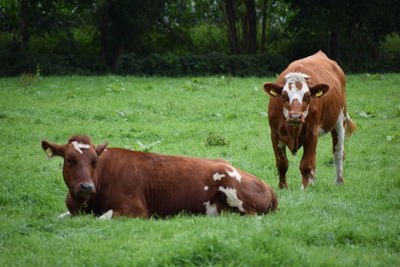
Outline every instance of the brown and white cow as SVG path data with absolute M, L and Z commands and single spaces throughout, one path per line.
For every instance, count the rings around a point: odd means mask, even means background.
M 279 177 L 279 188 L 287 188 L 286 175 L 288 167 L 288 162 L 286 154 L 286 146 L 294 155 L 301 146 L 304 150 L 300 165 L 300 169 L 302 176 L 302 185 L 303 189 L 314 182 L 316 163 L 315 159 L 318 136 L 331 132 L 333 143 L 334 162 L 336 169 L 336 184 L 343 184 L 344 137 L 350 135 L 355 129 L 355 125 L 350 118 L 347 112 L 345 93 L 345 74 L 335 61 L 329 59 L 323 52 L 319 51 L 314 55 L 292 62 L 279 76 L 275 83 L 264 83 L 264 89 L 270 96 L 268 111 L 268 118 L 271 131 L 271 136 Z
M 276 210 L 278 201 L 272 188 L 256 177 L 234 167 L 225 160 L 214 160 L 190 157 L 174 156 L 140 152 L 119 148 L 107 148 L 107 142 L 94 147 L 89 137 L 82 135 L 77 135 L 70 138 L 67 144 L 63 145 L 54 144 L 47 141 L 42 141 L 42 147 L 49 157 L 60 156 L 64 158 L 63 173 L 64 179 L 69 191 L 66 198 L 66 202 L 69 212 L 60 216 L 77 215 L 81 213 L 92 213 L 103 218 L 117 215 L 148 218 L 153 215 L 164 217 L 182 212 L 215 216 L 226 210 L 237 212 L 241 214 L 260 214 Z

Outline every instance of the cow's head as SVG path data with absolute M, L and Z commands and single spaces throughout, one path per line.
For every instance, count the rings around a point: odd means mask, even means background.
M 64 158 L 63 173 L 64 180 L 71 194 L 77 196 L 88 197 L 96 192 L 95 182 L 93 178 L 94 171 L 98 160 L 101 153 L 105 150 L 108 143 L 106 142 L 95 147 L 91 142 L 89 137 L 82 135 L 75 135 L 69 139 L 68 143 L 64 145 L 59 145 L 51 143 L 47 141 L 42 141 L 42 147 L 43 149 L 49 157 L 60 156 Z
M 287 122 L 294 125 L 304 123 L 308 114 L 310 102 L 314 99 L 322 96 L 329 90 L 329 86 L 325 84 L 320 84 L 314 85 L 310 89 L 306 81 L 309 79 L 308 75 L 301 73 L 290 73 L 285 76 L 285 82 L 283 87 L 275 83 L 263 83 L 264 90 L 272 97 L 278 97 L 282 100 L 283 107 L 282 111 L 285 117 Z

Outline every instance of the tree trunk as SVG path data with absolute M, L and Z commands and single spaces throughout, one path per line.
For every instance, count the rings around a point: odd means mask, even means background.
M 20 26 L 18 35 L 18 39 L 21 44 L 25 44 L 29 41 L 30 35 L 29 29 L 30 17 L 29 12 L 31 8 L 31 4 L 29 0 L 21 0 L 20 5 L 20 10 L 19 14 L 20 20 Z
M 226 24 L 228 28 L 228 36 L 230 47 L 231 52 L 234 54 L 238 54 L 239 52 L 238 40 L 237 36 L 236 23 L 236 18 L 234 8 L 233 0 L 224 0 L 223 3 L 223 11 L 225 19 Z
M 331 9 L 330 12 L 330 34 L 328 52 L 329 56 L 333 59 L 337 61 L 341 60 L 340 39 L 340 29 L 339 25 L 338 20 L 336 9 Z
M 32 17 L 31 13 L 33 8 L 31 0 L 20 0 L 19 19 L 19 27 L 16 36 L 19 52 L 23 59 L 21 63 L 23 67 L 21 72 L 32 73 L 34 69 L 32 61 L 32 56 L 30 52 L 29 45 L 29 41 L 31 33 L 30 28 L 30 24 Z
M 266 24 L 267 10 L 268 0 L 263 0 L 262 13 L 261 37 L 260 50 L 261 53 L 265 53 L 266 51 Z
M 115 26 L 115 5 L 113 1 L 107 0 L 102 8 L 102 11 L 100 15 L 100 25 L 101 57 L 102 63 L 111 67 L 114 69 L 117 66 L 119 57 L 123 52 L 125 48 L 126 39 L 122 37 L 118 38 L 113 37 L 113 33 Z
M 246 22 L 247 36 L 247 41 L 246 39 L 247 47 L 247 53 L 251 54 L 255 54 L 256 52 L 257 32 L 256 25 L 257 27 L 257 22 L 255 6 L 255 1 L 253 0 L 244 0 L 246 8 L 246 16 L 247 24 Z

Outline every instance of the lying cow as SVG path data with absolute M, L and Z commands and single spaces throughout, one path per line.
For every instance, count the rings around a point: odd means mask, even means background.
M 98 216 L 126 216 L 147 218 L 152 215 L 165 216 L 177 214 L 183 211 L 195 214 L 219 215 L 223 211 L 228 210 L 242 214 L 260 214 L 276 210 L 277 206 L 277 199 L 274 190 L 256 177 L 233 167 L 226 160 L 213 160 L 189 157 L 163 155 L 152 153 L 138 152 L 120 148 L 106 148 L 108 143 L 94 146 L 88 136 L 77 135 L 70 138 L 67 144 L 63 145 L 54 144 L 47 141 L 42 141 L 42 147 L 49 157 L 58 156 L 64 157 L 63 176 L 69 191 L 66 198 L 66 202 L 69 212 L 63 215 L 77 215 L 81 213 L 93 213 Z
M 343 184 L 344 137 L 350 135 L 355 130 L 355 126 L 347 112 L 345 93 L 345 74 L 335 61 L 330 60 L 322 51 L 313 55 L 293 62 L 279 76 L 276 83 L 264 83 L 264 89 L 270 96 L 268 114 L 272 143 L 275 155 L 277 168 L 279 173 L 279 188 L 286 188 L 286 174 L 288 167 L 288 162 L 286 154 L 286 146 L 294 155 L 302 145 L 304 150 L 300 165 L 300 169 L 302 176 L 302 189 L 314 182 L 314 176 L 316 165 L 315 159 L 318 136 L 331 132 L 333 143 L 333 152 L 336 169 L 336 183 Z

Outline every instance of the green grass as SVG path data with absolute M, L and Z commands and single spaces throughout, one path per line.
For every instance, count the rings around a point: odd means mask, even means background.
M 277 189 L 278 179 L 270 140 L 266 114 L 268 97 L 261 89 L 262 82 L 275 78 L 240 78 L 220 77 L 198 78 L 146 78 L 107 76 L 95 77 L 27 77 L 0 79 L 0 266 L 53 266 L 57 265 L 82 266 L 169 266 L 178 265 L 265 266 L 273 265 L 286 266 L 400 266 L 400 90 L 400 74 L 349 75 L 347 90 L 348 109 L 358 128 L 355 134 L 346 141 L 345 186 L 335 186 L 330 135 L 319 138 L 317 155 L 317 184 L 304 191 L 300 190 L 301 181 L 298 167 L 301 154 L 289 157 L 288 190 Z M 120 218 L 102 222 L 89 215 L 61 220 L 55 217 L 66 210 L 64 199 L 66 191 L 61 172 L 62 162 L 60 158 L 47 159 L 39 144 L 43 138 L 56 143 L 65 143 L 72 134 L 88 134 L 96 144 L 109 140 L 110 146 L 136 148 L 158 142 L 149 149 L 157 153 L 227 159 L 239 168 L 255 174 L 276 189 L 280 203 L 278 211 L 271 215 L 247 217 L 226 213 L 217 218 L 182 214 L 168 219 L 150 220 Z

